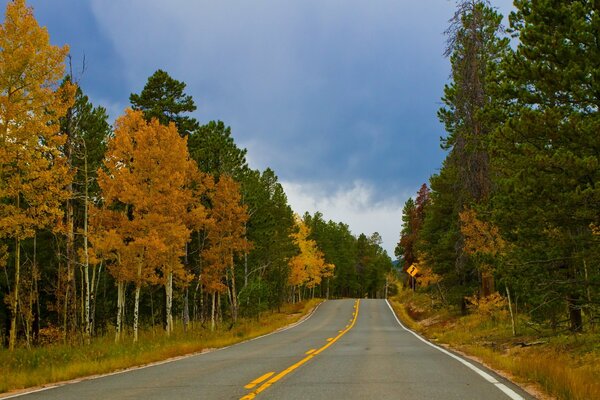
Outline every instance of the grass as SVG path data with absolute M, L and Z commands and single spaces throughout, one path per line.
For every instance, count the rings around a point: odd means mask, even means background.
M 78 344 L 56 344 L 28 349 L 18 348 L 12 352 L 4 349 L 0 350 L 0 393 L 110 372 L 198 352 L 209 349 L 223 347 L 272 332 L 297 321 L 315 307 L 321 301 L 316 299 L 301 303 L 286 305 L 278 312 L 263 315 L 260 321 L 253 319 L 240 319 L 236 325 L 229 330 L 227 324 L 218 327 L 214 332 L 206 328 L 190 329 L 186 332 L 178 325 L 172 335 L 168 337 L 162 333 L 155 333 L 151 330 L 140 331 L 139 342 L 132 344 L 132 338 L 128 337 L 116 344 L 112 335 L 96 338 L 88 345 Z
M 463 317 L 455 310 L 439 307 L 432 307 L 431 300 L 426 294 L 404 291 L 391 301 L 393 307 L 399 318 L 412 329 L 417 331 L 433 341 L 450 347 L 475 358 L 492 368 L 502 373 L 543 398 L 555 398 L 569 400 L 579 400 L 600 399 L 600 335 L 594 332 L 581 334 L 557 334 L 550 331 L 534 331 L 528 328 L 527 319 L 523 316 L 519 316 L 517 336 L 513 336 L 509 317 L 504 312 L 491 316 L 472 314 Z

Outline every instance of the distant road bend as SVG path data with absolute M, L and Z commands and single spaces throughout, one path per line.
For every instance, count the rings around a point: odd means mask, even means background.
M 197 399 L 356 399 L 461 399 L 483 399 L 487 400 L 528 399 L 533 398 L 505 379 L 479 365 L 429 343 L 400 325 L 386 300 L 346 300 L 326 300 L 307 320 L 292 328 L 220 350 L 171 362 L 19 395 L 21 399 L 58 399 L 62 400 L 101 399 L 163 399 L 174 400 Z

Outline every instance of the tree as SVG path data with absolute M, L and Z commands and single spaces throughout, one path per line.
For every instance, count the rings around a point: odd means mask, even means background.
M 406 271 L 410 266 L 418 261 L 417 250 L 417 243 L 419 236 L 425 217 L 425 208 L 430 202 L 430 191 L 426 184 L 423 184 L 417 194 L 416 200 L 409 198 L 404 205 L 402 219 L 403 221 L 400 240 L 395 250 L 396 256 L 402 259 L 403 263 L 403 269 Z
M 79 85 L 73 84 L 71 76 L 67 76 L 61 85 L 72 85 L 76 87 L 74 102 L 60 121 L 62 131 L 66 137 L 63 152 L 74 179 L 67 187 L 69 194 L 66 204 L 65 222 L 67 275 L 59 274 L 59 281 L 57 285 L 57 297 L 64 297 L 63 313 L 64 335 L 67 335 L 67 324 L 69 313 L 73 321 L 77 304 L 75 278 L 76 266 L 79 262 L 83 269 L 84 280 L 81 294 L 84 300 L 83 313 L 84 334 L 89 339 L 93 331 L 95 308 L 95 292 L 96 280 L 100 278 L 100 271 L 94 268 L 90 276 L 88 224 L 90 204 L 98 197 L 99 191 L 96 172 L 101 165 L 105 153 L 108 139 L 112 133 L 105 108 L 93 106 Z M 71 322 L 71 330 L 76 328 L 75 323 Z M 59 293 L 62 288 L 65 293 Z
M 68 194 L 64 189 L 71 179 L 67 166 L 60 150 L 65 140 L 59 129 L 58 119 L 65 114 L 72 101 L 74 89 L 69 85 L 57 88 L 64 71 L 64 62 L 69 47 L 60 48 L 50 45 L 48 32 L 35 21 L 32 9 L 27 7 L 24 0 L 15 0 L 7 4 L 5 20 L 0 27 L 0 89 L 0 180 L 0 236 L 14 240 L 14 275 L 12 292 L 9 296 L 11 322 L 9 346 L 11 350 L 15 348 L 17 331 L 17 316 L 19 312 L 19 296 L 21 257 L 21 243 L 24 239 L 33 237 L 37 229 L 45 227 L 55 227 L 62 214 L 60 206 Z
M 140 291 L 143 285 L 160 282 L 165 286 L 167 302 L 167 334 L 172 331 L 171 303 L 174 278 L 186 284 L 191 278 L 184 268 L 180 259 L 185 253 L 185 246 L 189 238 L 190 230 L 187 225 L 192 220 L 200 221 L 204 216 L 204 210 L 193 196 L 192 185 L 200 183 L 195 163 L 188 158 L 186 138 L 178 136 L 175 124 L 164 126 L 154 119 L 148 124 L 140 112 L 127 110 L 125 115 L 116 121 L 115 138 L 110 141 L 105 161 L 106 171 L 99 171 L 99 181 L 104 202 L 99 214 L 99 221 L 105 221 L 108 235 L 117 236 L 117 240 L 103 239 L 104 233 L 100 233 L 100 245 L 103 240 L 115 243 L 118 262 L 111 271 L 117 282 L 132 281 L 135 285 L 134 342 L 137 338 Z
M 301 286 L 305 286 L 312 291 L 314 296 L 314 288 L 321 283 L 322 279 L 332 276 L 335 266 L 325 262 L 324 255 L 317 246 L 317 243 L 313 240 L 309 239 L 310 229 L 306 223 L 296 215 L 296 220 L 297 232 L 292 233 L 292 237 L 299 251 L 297 255 L 291 258 L 289 262 L 290 270 L 289 284 L 294 290 Z M 294 299 L 294 292 L 292 296 Z
M 510 16 L 511 27 L 519 42 L 518 50 L 506 58 L 498 90 L 508 119 L 494 134 L 494 167 L 498 189 L 494 199 L 494 220 L 506 240 L 512 245 L 508 267 L 518 270 L 522 277 L 523 289 L 532 303 L 539 305 L 534 314 L 551 320 L 555 326 L 559 315 L 567 310 L 571 329 L 576 332 L 583 329 L 582 309 L 598 300 L 586 294 L 590 283 L 598 278 L 598 268 L 588 271 L 587 265 L 591 261 L 597 263 L 598 242 L 591 229 L 592 223 L 597 223 L 600 206 L 600 171 L 599 164 L 600 144 L 598 137 L 600 97 L 597 64 L 600 54 L 597 44 L 598 6 L 595 2 L 576 1 L 560 2 L 556 1 L 542 2 L 520 0 L 515 2 L 517 11 Z
M 204 172 L 213 175 L 217 181 L 221 175 L 226 174 L 241 182 L 244 176 L 248 171 L 248 165 L 245 157 L 247 152 L 246 149 L 240 149 L 235 143 L 231 135 L 231 128 L 226 126 L 222 121 L 211 121 L 207 124 L 201 126 L 190 135 L 189 142 L 189 147 L 191 156 L 197 163 L 200 170 Z
M 238 293 L 236 287 L 236 282 L 234 258 L 250 249 L 251 245 L 246 238 L 246 223 L 248 219 L 247 207 L 241 203 L 240 187 L 229 175 L 222 175 L 210 196 L 211 207 L 209 211 L 209 221 L 206 228 L 209 245 L 202 253 L 205 261 L 205 267 L 202 273 L 203 283 L 212 296 L 211 324 L 214 330 L 215 318 L 215 297 L 217 293 L 222 293 L 226 290 L 228 291 L 233 322 L 237 322 L 238 312 Z M 221 283 L 224 277 L 228 285 Z
M 295 246 L 290 236 L 295 228 L 293 213 L 288 203 L 285 193 L 274 172 L 267 168 L 264 172 L 250 171 L 244 175 L 242 182 L 242 188 L 244 196 L 244 202 L 248 207 L 249 219 L 247 223 L 247 239 L 253 243 L 253 248 L 244 259 L 244 286 L 240 292 L 240 297 L 244 296 L 245 302 L 240 301 L 240 305 L 255 308 L 251 302 L 265 303 L 272 307 L 279 307 L 285 299 L 288 274 L 288 261 L 295 253 Z M 252 285 L 252 299 L 247 285 Z
M 486 295 L 486 288 L 493 287 L 493 275 L 482 276 L 474 261 L 463 251 L 464 239 L 459 228 L 458 215 L 466 207 L 487 207 L 492 191 L 492 176 L 490 170 L 490 135 L 499 123 L 497 115 L 490 111 L 496 106 L 496 99 L 493 95 L 501 61 L 510 50 L 508 38 L 503 37 L 502 18 L 485 0 L 463 0 L 458 3 L 456 12 L 447 31 L 448 43 L 446 54 L 450 59 L 452 68 L 451 83 L 445 86 L 443 99 L 444 105 L 438 112 L 438 117 L 444 124 L 448 135 L 442 141 L 442 147 L 449 152 L 438 175 L 433 176 L 430 181 L 432 202 L 428 209 L 416 247 L 421 253 L 424 263 L 442 278 L 454 291 L 453 295 L 464 305 L 464 299 L 479 283 L 481 294 Z
M 167 125 L 171 122 L 174 122 L 180 135 L 185 137 L 198 128 L 198 123 L 195 119 L 184 114 L 192 112 L 196 110 L 196 106 L 191 96 L 184 93 L 186 84 L 174 79 L 166 72 L 159 69 L 153 75 L 149 77 L 145 86 L 140 94 L 131 93 L 130 97 L 130 101 L 134 110 L 142 111 L 147 121 L 156 118 L 162 125 Z

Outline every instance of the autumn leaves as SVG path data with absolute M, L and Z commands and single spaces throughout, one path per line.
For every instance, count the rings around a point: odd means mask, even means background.
M 47 31 L 40 27 L 23 0 L 9 2 L 5 22 L 0 27 L 0 239 L 0 267 L 5 267 L 0 291 L 6 300 L 10 322 L 10 349 L 16 347 L 17 335 L 24 331 L 29 346 L 44 324 L 62 325 L 63 341 L 78 331 L 88 343 L 95 332 L 97 290 L 101 277 L 105 286 L 103 304 L 113 318 L 105 317 L 103 326 L 115 324 L 116 340 L 122 339 L 126 325 L 131 327 L 136 342 L 142 317 L 148 315 L 154 328 L 155 318 L 163 322 L 167 335 L 173 331 L 175 310 L 181 313 L 184 327 L 189 321 L 188 290 L 191 286 L 193 319 L 204 323 L 209 317 L 212 329 L 225 312 L 234 324 L 240 314 L 240 294 L 244 291 L 243 311 L 252 309 L 249 293 L 258 284 L 257 299 L 273 307 L 288 299 L 288 287 L 314 289 L 324 277 L 332 276 L 333 266 L 324 262 L 324 255 L 308 237 L 309 229 L 297 218 L 296 226 L 283 189 L 272 171 L 251 171 L 224 124 L 212 122 L 201 127 L 194 118 L 182 115 L 196 109 L 191 97 L 182 93 L 185 85 L 159 70 L 150 79 L 141 94 L 130 97 L 134 110 L 126 110 L 110 130 L 104 108 L 93 108 L 69 75 L 65 77 L 64 62 L 69 50 L 50 45 Z M 35 237 L 45 235 L 42 245 L 50 256 L 38 264 Z M 50 287 L 46 300 L 40 300 L 41 289 L 30 287 L 42 281 Z M 154 309 L 153 294 L 160 296 Z M 48 271 L 43 278 L 38 265 Z
M 12 239 L 15 244 L 13 287 L 7 299 L 11 312 L 11 325 L 9 347 L 13 349 L 16 342 L 17 311 L 19 307 L 20 271 L 21 265 L 20 242 L 35 235 L 36 230 L 49 226 L 55 226 L 62 215 L 61 204 L 67 197 L 65 187 L 71 176 L 68 166 L 61 154 L 61 147 L 66 140 L 58 128 L 56 117 L 65 114 L 73 99 L 73 87 L 67 84 L 56 90 L 55 86 L 64 75 L 64 60 L 69 47 L 60 48 L 49 44 L 48 32 L 38 25 L 30 9 L 26 8 L 24 0 L 18 0 L 7 4 L 5 23 L 0 26 L 0 197 L 0 239 Z
M 297 294 L 299 300 L 302 300 L 301 295 L 302 291 L 296 289 L 303 286 L 313 291 L 315 287 L 321 284 L 323 278 L 327 278 L 333 276 L 335 265 L 326 263 L 324 259 L 324 254 L 318 249 L 316 241 L 309 239 L 310 231 L 309 227 L 296 215 L 296 225 L 298 228 L 298 232 L 292 234 L 294 242 L 300 250 L 300 253 L 295 256 L 289 261 L 290 271 L 289 283 L 292 287 L 292 298 L 294 302 Z

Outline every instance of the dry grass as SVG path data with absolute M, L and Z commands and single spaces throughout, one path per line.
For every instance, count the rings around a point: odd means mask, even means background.
M 264 314 L 261 320 L 251 319 L 242 319 L 230 330 L 226 325 L 218 327 L 214 332 L 204 328 L 190 329 L 184 333 L 181 326 L 177 326 L 171 337 L 149 330 L 141 331 L 138 343 L 133 344 L 130 337 L 119 343 L 114 343 L 114 336 L 110 335 L 94 339 L 90 345 L 58 344 L 29 349 L 19 348 L 12 352 L 4 349 L 0 351 L 0 393 L 13 390 L 37 386 L 98 374 L 102 374 L 198 352 L 209 349 L 223 347 L 272 332 L 299 320 L 318 304 L 320 300 L 311 300 L 307 302 L 283 306 L 280 313 Z
M 445 309 L 434 310 L 428 297 L 421 294 L 409 294 L 405 292 L 392 301 L 394 309 L 403 323 L 434 341 L 443 344 L 476 358 L 490 367 L 509 376 L 517 382 L 527 387 L 533 387 L 555 398 L 569 400 L 579 400 L 600 399 L 600 335 L 593 333 L 573 335 L 529 331 L 524 328 L 524 319 L 520 320 L 521 334 L 513 338 L 509 319 L 502 314 L 496 319 L 475 314 L 461 316 L 451 310 Z M 521 343 L 544 342 L 533 346 L 522 347 Z

